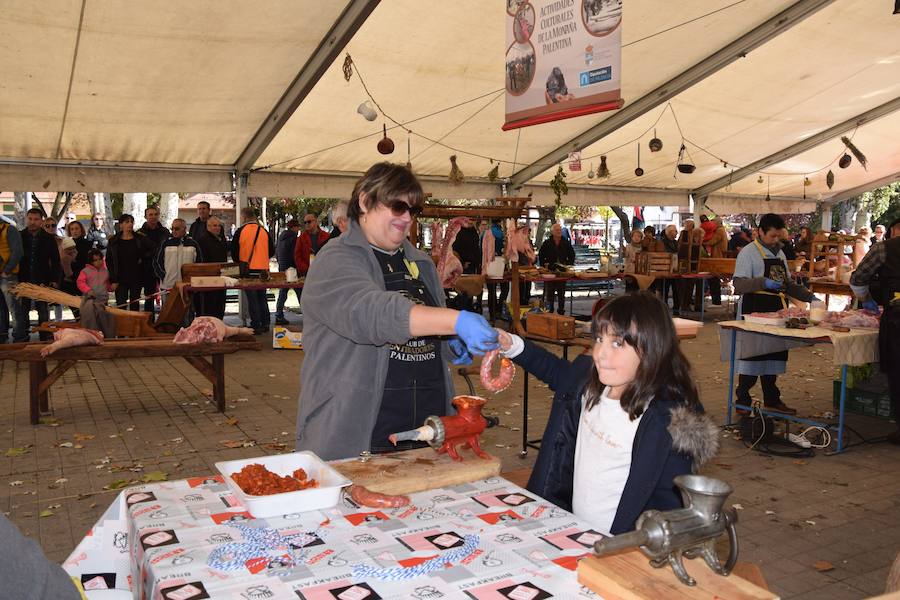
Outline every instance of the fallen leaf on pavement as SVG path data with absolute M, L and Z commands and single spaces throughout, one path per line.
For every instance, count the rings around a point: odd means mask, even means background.
M 5 454 L 6 457 L 14 457 L 21 456 L 28 453 L 29 451 L 27 447 L 14 447 L 8 449 Z
M 115 480 L 103 487 L 104 490 L 115 490 L 122 489 L 131 485 L 136 482 L 133 480 L 117 479 L 119 480 Z
M 15 486 L 19 486 L 23 484 L 23 481 L 19 480 L 17 480 L 9 483 L 9 485 L 15 487 Z
M 47 425 L 53 427 L 59 427 L 63 422 L 57 418 L 53 417 L 39 417 L 39 424 Z
M 206 388 L 200 390 L 202 395 L 203 395 L 207 397 L 212 397 L 213 393 L 213 390 Z
M 236 426 L 238 423 L 238 419 L 235 417 L 231 417 L 227 419 L 226 419 L 224 423 L 231 426 Z
M 268 449 L 276 451 L 283 451 L 287 448 L 287 444 L 281 443 L 267 443 L 262 446 Z
M 223 440 L 219 442 L 219 443 L 228 448 L 252 447 L 256 445 L 255 442 L 251 441 L 227 440 Z
M 45 509 L 40 512 L 38 516 L 41 518 L 49 517 L 55 514 L 54 513 L 54 512 L 48 509 Z
M 85 434 L 75 433 L 73 438 L 77 441 L 85 441 L 95 439 L 95 435 L 93 434 Z
M 62 448 L 73 448 L 74 444 L 71 442 L 64 442 L 57 444 L 56 448 L 57 447 Z
M 811 525 L 811 526 L 815 526 L 816 524 L 816 522 L 811 520 L 806 520 L 805 523 Z
M 803 465 L 807 464 L 807 461 L 800 459 L 797 459 L 793 460 L 793 463 L 797 465 Z
M 745 508 L 740 504 L 733 504 L 732 507 L 736 510 L 742 510 Z
M 822 560 L 814 562 L 813 567 L 819 572 L 825 572 L 830 571 L 834 569 L 834 565 L 827 561 Z
M 157 471 L 148 472 L 141 477 L 141 481 L 145 483 L 155 482 L 162 481 L 166 481 L 168 476 L 165 472 L 157 470 Z

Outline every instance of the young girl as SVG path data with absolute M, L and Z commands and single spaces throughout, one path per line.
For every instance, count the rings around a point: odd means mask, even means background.
M 594 525 L 600 532 L 617 534 L 633 530 L 639 514 L 650 509 L 667 510 L 683 506 L 673 480 L 677 475 L 691 473 L 714 456 L 718 447 L 718 428 L 703 412 L 687 359 L 680 350 L 671 316 L 661 301 L 648 291 L 617 297 L 596 314 L 591 325 L 595 341 L 590 354 L 583 354 L 570 363 L 517 336 L 500 332 L 501 351 L 524 369 L 548 384 L 555 394 L 541 448 L 527 488 Z
M 94 297 L 100 299 L 104 300 L 108 298 L 108 292 L 112 290 L 109 278 L 109 274 L 105 265 L 103 253 L 98 249 L 92 249 L 87 252 L 88 262 L 78 275 L 77 282 L 77 287 L 82 294 L 87 295 L 91 291 Z

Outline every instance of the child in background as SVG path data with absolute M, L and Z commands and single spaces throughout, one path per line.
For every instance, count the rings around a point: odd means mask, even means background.
M 81 271 L 77 279 L 77 286 L 80 292 L 87 297 L 90 291 L 94 298 L 105 301 L 108 297 L 108 292 L 113 290 L 109 280 L 109 274 L 105 265 L 104 257 L 101 251 L 97 249 L 92 249 L 87 252 L 88 263 Z
M 595 315 L 591 324 L 595 342 L 589 354 L 583 354 L 570 363 L 517 336 L 500 331 L 501 350 L 509 358 L 549 385 L 555 394 L 541 448 L 527 488 L 595 526 L 600 532 L 618 534 L 633 530 L 640 514 L 648 509 L 667 510 L 682 507 L 681 498 L 672 481 L 677 475 L 691 473 L 717 453 L 719 432 L 715 424 L 704 414 L 686 357 L 681 352 L 672 319 L 662 301 L 647 291 L 614 298 Z

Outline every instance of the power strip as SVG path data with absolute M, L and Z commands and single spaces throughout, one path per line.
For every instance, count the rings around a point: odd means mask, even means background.
M 805 436 L 792 433 L 788 433 L 788 440 L 799 446 L 806 448 L 811 448 L 811 443 Z

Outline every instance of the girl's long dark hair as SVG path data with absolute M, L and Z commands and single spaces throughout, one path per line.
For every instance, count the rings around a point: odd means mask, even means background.
M 666 306 L 653 293 L 642 291 L 616 298 L 604 306 L 593 318 L 592 331 L 594 338 L 610 335 L 619 337 L 636 351 L 640 361 L 634 381 L 626 387 L 620 399 L 621 405 L 632 421 L 642 414 L 651 400 L 655 398 L 662 398 L 694 407 L 700 404 L 697 388 L 692 378 L 690 364 L 680 348 L 672 319 Z M 586 390 L 586 408 L 589 410 L 598 403 L 605 386 L 601 381 L 594 365 Z

